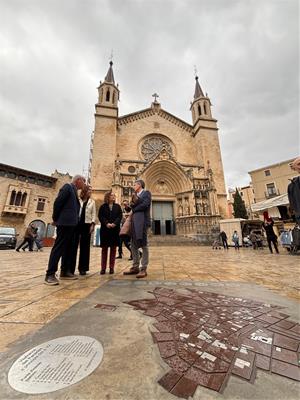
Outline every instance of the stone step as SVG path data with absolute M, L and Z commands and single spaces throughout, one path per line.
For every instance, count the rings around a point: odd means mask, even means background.
M 196 246 L 202 244 L 198 242 L 198 241 L 191 238 L 180 235 L 155 235 L 148 237 L 149 245 L 150 246 Z

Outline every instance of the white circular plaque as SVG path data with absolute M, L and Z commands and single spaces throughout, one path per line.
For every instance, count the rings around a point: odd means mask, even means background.
M 8 381 L 11 387 L 16 390 L 25 393 L 32 394 L 52 392 L 66 387 L 78 382 L 93 372 L 101 362 L 103 357 L 103 348 L 100 342 L 93 338 L 85 336 L 65 336 L 41 344 L 28 351 L 16 360 L 10 369 L 8 375 Z

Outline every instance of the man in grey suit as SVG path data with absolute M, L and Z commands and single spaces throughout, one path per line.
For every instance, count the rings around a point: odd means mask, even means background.
M 59 282 L 54 274 L 57 272 L 59 259 L 62 259 L 61 264 L 61 270 L 60 279 L 78 279 L 70 271 L 70 265 L 74 258 L 74 251 L 78 251 L 74 247 L 75 231 L 79 221 L 80 205 L 77 194 L 77 190 L 83 189 L 85 182 L 85 178 L 80 175 L 75 175 L 71 183 L 65 184 L 60 190 L 57 197 L 54 202 L 52 220 L 53 218 L 53 223 L 56 227 L 56 239 L 50 254 L 45 280 L 45 284 L 50 285 L 58 285 Z
M 132 210 L 132 232 L 131 247 L 133 262 L 132 268 L 128 271 L 124 271 L 124 275 L 136 275 L 136 278 L 143 278 L 147 276 L 147 269 L 149 261 L 149 253 L 147 237 L 147 231 L 151 224 L 150 217 L 151 197 L 151 193 L 145 189 L 145 184 L 143 180 L 139 179 L 134 183 L 134 190 L 135 192 L 132 198 L 132 202 L 130 206 Z M 142 249 L 141 269 L 139 268 L 140 260 L 139 249 Z

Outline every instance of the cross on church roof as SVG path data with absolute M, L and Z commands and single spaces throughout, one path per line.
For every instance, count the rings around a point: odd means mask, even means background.
M 155 93 L 151 96 L 155 98 L 154 102 L 157 103 L 157 98 L 160 96 L 156 93 Z

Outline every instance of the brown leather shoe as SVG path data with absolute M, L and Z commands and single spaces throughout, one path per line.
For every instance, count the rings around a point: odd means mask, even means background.
M 124 270 L 123 275 L 135 275 L 139 274 L 140 270 L 139 272 L 139 268 L 137 268 L 131 267 L 129 271 L 125 271 Z
M 136 278 L 145 278 L 147 276 L 147 272 L 145 270 L 141 270 L 136 276 Z

